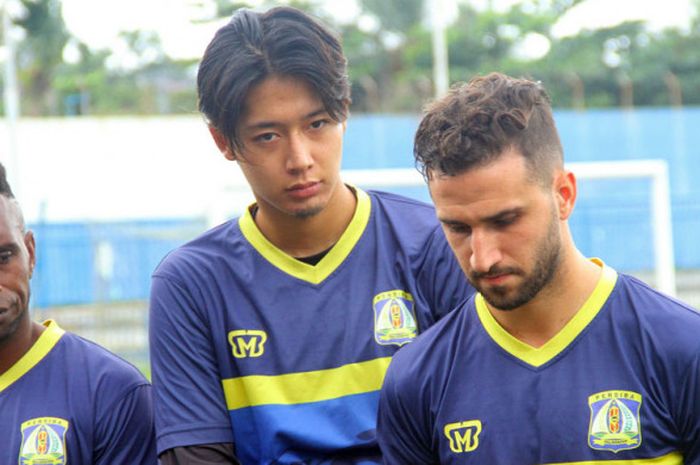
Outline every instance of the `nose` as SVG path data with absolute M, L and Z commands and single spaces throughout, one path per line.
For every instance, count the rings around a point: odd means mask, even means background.
M 314 164 L 309 140 L 302 134 L 293 133 L 289 137 L 288 151 L 286 161 L 286 168 L 291 172 L 297 172 L 307 170 Z
M 501 261 L 502 256 L 496 235 L 480 229 L 474 229 L 471 234 L 470 243 L 471 247 L 470 264 L 472 271 L 480 273 L 486 273 L 495 265 Z

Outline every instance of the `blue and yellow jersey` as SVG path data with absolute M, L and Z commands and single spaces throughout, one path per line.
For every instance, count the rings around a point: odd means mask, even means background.
M 379 409 L 379 441 L 388 464 L 591 465 L 700 465 L 700 313 L 659 293 L 634 278 L 620 274 L 604 266 L 598 286 L 577 314 L 557 335 L 540 348 L 533 348 L 510 335 L 494 319 L 479 293 L 394 358 L 386 376 Z
M 0 463 L 10 465 L 50 464 L 55 465 L 77 464 L 106 465 L 123 464 L 156 465 L 154 429 L 150 386 L 136 368 L 100 347 L 73 334 L 65 332 L 54 322 L 49 321 L 39 338 L 27 353 L 0 377 Z
M 151 343 L 159 452 L 178 446 L 225 442 L 234 442 L 237 455 L 244 464 L 380 463 L 375 434 L 379 390 L 392 355 L 472 293 L 448 246 L 431 206 L 395 195 L 357 190 L 358 204 L 352 222 L 335 245 L 315 267 L 294 259 L 275 247 L 260 233 L 249 213 L 215 229 L 170 254 L 154 273 L 151 303 Z

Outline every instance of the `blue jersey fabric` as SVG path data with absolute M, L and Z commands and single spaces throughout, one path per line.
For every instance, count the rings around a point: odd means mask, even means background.
M 152 369 L 156 403 L 156 427 L 159 453 L 172 447 L 211 443 L 234 442 L 238 458 L 245 464 L 380 463 L 375 431 L 379 390 L 390 359 L 397 350 L 472 294 L 446 241 L 431 206 L 391 194 L 356 190 L 358 201 L 353 219 L 341 238 L 315 267 L 290 257 L 267 241 L 257 228 L 248 211 L 238 220 L 225 223 L 168 255 L 153 274 L 150 329 Z
M 0 463 L 4 465 L 26 465 L 41 464 L 64 465 L 156 465 L 154 426 L 150 385 L 136 368 L 104 349 L 71 333 L 65 332 L 54 322 L 49 321 L 46 328 L 32 347 L 21 359 L 0 377 Z
M 538 349 L 524 344 L 505 331 L 490 314 L 480 293 L 440 322 L 395 357 L 387 373 L 379 406 L 379 440 L 387 464 L 463 464 L 514 465 L 558 464 L 615 464 L 700 465 L 700 315 L 689 307 L 659 293 L 634 278 L 605 267 L 598 286 L 579 312 L 553 339 Z

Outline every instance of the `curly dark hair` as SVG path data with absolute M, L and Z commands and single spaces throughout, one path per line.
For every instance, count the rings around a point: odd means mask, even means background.
M 197 81 L 199 109 L 211 125 L 227 138 L 230 146 L 239 153 L 243 147 L 238 135 L 238 121 L 246 111 L 245 102 L 251 89 L 271 75 L 299 78 L 308 84 L 320 99 L 329 115 L 339 123 L 346 119 L 350 102 L 350 87 L 347 71 L 347 62 L 338 36 L 310 15 L 290 7 L 278 7 L 262 13 L 246 9 L 236 10 L 228 24 L 219 29 L 205 51 L 199 67 Z
M 417 168 L 428 181 L 434 174 L 452 176 L 459 174 L 472 168 L 488 164 L 496 159 L 508 149 L 515 149 L 525 157 L 529 171 L 542 181 L 549 179 L 554 167 L 563 163 L 563 150 L 553 118 L 549 97 L 540 84 L 531 80 L 514 78 L 498 73 L 493 73 L 472 79 L 469 83 L 453 86 L 446 97 L 436 101 L 428 106 L 415 136 L 414 155 Z

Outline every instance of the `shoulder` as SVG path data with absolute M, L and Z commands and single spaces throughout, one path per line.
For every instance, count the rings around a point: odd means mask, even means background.
M 625 274 L 619 274 L 618 282 L 609 301 L 615 316 L 615 321 L 624 322 L 627 329 L 635 334 L 635 339 L 641 339 L 644 343 L 653 344 L 659 356 L 665 356 L 677 359 L 695 358 L 700 350 L 700 313 L 685 303 L 658 291 L 636 278 Z
M 166 254 L 153 272 L 153 276 L 170 277 L 179 275 L 188 271 L 194 271 L 207 266 L 213 258 L 221 257 L 224 250 L 229 253 L 235 249 L 235 243 L 242 238 L 238 224 L 238 217 L 210 229 Z
M 461 346 L 463 340 L 470 337 L 467 333 L 475 323 L 476 312 L 473 305 L 474 297 L 472 296 L 451 312 L 421 334 L 412 342 L 398 351 L 392 359 L 387 376 L 393 378 L 397 383 L 410 385 L 429 374 L 429 378 L 435 380 L 440 378 L 447 373 L 440 373 L 441 368 L 452 365 L 448 362 L 453 359 L 458 347 Z
M 87 379 L 94 389 L 103 389 L 108 392 L 127 391 L 139 386 L 149 386 L 150 384 L 143 375 L 134 365 L 103 347 L 95 343 L 70 332 L 66 332 L 62 338 L 61 343 L 64 352 L 64 357 L 67 361 L 70 368 L 68 372 L 69 376 L 80 374 Z
M 416 242 L 421 248 L 426 243 L 434 242 L 440 245 L 446 244 L 441 227 L 437 219 L 434 207 L 424 202 L 399 195 L 380 191 L 367 191 L 372 201 L 372 219 L 376 228 L 381 229 L 385 234 L 397 238 L 402 242 Z
M 677 326 L 687 326 L 693 330 L 700 330 L 700 313 L 689 305 L 679 300 L 654 289 L 642 281 L 632 276 L 620 273 L 618 277 L 618 282 L 613 294 L 614 302 L 629 307 L 641 318 L 645 321 L 654 322 L 661 322 Z
M 382 191 L 372 190 L 366 191 L 372 200 L 373 205 L 388 213 L 399 214 L 404 214 L 409 212 L 417 215 L 422 219 L 429 219 L 432 223 L 437 224 L 434 207 L 428 203 L 397 194 Z

